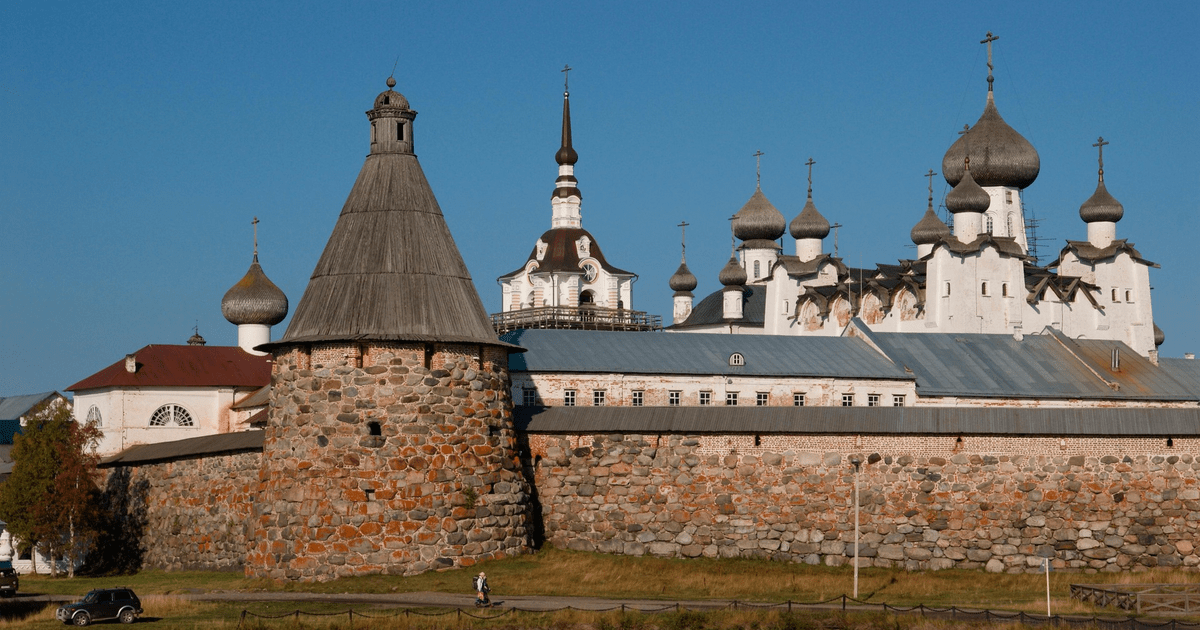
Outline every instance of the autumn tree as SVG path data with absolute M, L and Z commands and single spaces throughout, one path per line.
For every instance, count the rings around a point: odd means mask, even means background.
M 66 559 L 70 575 L 74 576 L 74 568 L 86 553 L 95 537 L 94 525 L 97 521 L 97 490 L 93 481 L 98 461 L 94 446 L 102 434 L 93 422 L 83 426 L 73 421 L 71 407 L 58 400 L 45 402 L 31 412 L 22 433 L 16 436 L 11 454 L 14 464 L 10 477 L 0 488 L 0 520 L 4 520 L 22 550 L 36 550 L 49 557 L 51 574 L 56 576 L 58 559 Z

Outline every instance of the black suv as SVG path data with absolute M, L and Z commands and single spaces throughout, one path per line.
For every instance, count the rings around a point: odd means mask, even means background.
M 15 595 L 19 586 L 19 578 L 15 569 L 13 569 L 10 562 L 2 562 L 0 565 L 0 596 L 7 597 L 11 597 Z
M 59 607 L 56 612 L 57 619 L 65 623 L 84 626 L 94 621 L 108 619 L 117 619 L 122 623 L 133 623 L 143 612 L 139 598 L 128 588 L 92 589 L 81 601 Z

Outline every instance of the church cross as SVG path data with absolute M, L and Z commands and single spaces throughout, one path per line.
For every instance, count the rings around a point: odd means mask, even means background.
M 808 168 L 808 192 L 811 197 L 812 190 L 812 167 L 816 162 L 810 157 L 805 164 Z
M 936 174 L 931 168 L 925 175 L 929 180 L 928 186 L 929 194 L 929 203 L 932 204 L 933 193 L 932 192 L 932 182 L 933 178 Z
M 257 225 L 259 221 L 257 217 L 254 217 L 252 221 L 253 232 L 254 252 L 255 259 L 257 259 Z
M 979 42 L 987 45 L 988 62 L 987 63 L 989 72 L 988 75 L 989 89 L 991 88 L 990 84 L 994 81 L 992 73 L 993 69 L 992 49 L 991 42 L 998 40 L 999 36 L 994 36 L 991 31 L 988 31 L 985 38 Z
M 686 256 L 686 227 L 690 224 L 685 221 L 683 221 L 677 226 L 681 228 L 681 259 L 685 260 Z
M 1099 152 L 1099 172 L 1101 181 L 1103 177 L 1103 146 L 1110 144 L 1109 142 L 1105 141 L 1102 137 L 1098 137 L 1098 141 L 1091 146 L 1097 147 Z
M 569 92 L 569 72 L 573 69 L 566 63 L 561 71 L 564 75 L 564 91 L 565 93 Z
M 753 156 L 756 157 L 756 186 L 760 188 L 761 182 L 760 170 L 761 164 L 761 156 L 766 155 L 759 150 L 754 153 Z
M 837 258 L 839 254 L 838 252 L 839 248 L 838 243 L 838 229 L 844 226 L 839 223 L 834 223 L 831 227 L 833 228 L 835 237 L 834 241 L 835 251 L 835 258 Z
M 729 218 L 731 229 L 731 256 L 736 250 L 736 238 L 733 227 L 733 222 L 737 219 L 736 214 Z

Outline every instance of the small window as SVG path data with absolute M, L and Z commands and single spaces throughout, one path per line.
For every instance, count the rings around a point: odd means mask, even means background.
M 1008 297 L 1009 295 L 1009 287 L 1008 283 L 1002 283 L 1002 297 Z
M 943 297 L 949 297 L 951 294 L 951 282 L 945 282 L 943 286 Z
M 699 405 L 704 406 L 711 405 L 712 392 L 708 391 L 700 391 L 699 394 Z
M 769 393 L 765 392 L 756 392 L 756 406 L 767 406 L 769 402 Z
M 1111 300 L 1115 303 L 1119 301 L 1118 296 L 1118 290 L 1114 287 L 1111 291 Z
M 787 300 L 783 300 L 782 303 L 782 312 L 785 316 L 786 315 L 790 314 L 789 305 L 789 301 Z
M 522 400 L 523 406 L 537 406 L 540 404 L 538 399 L 537 390 L 532 388 L 524 388 L 522 391 Z
M 754 446 L 756 447 L 760 447 L 761 445 L 761 435 L 756 434 L 754 437 Z
M 989 296 L 989 289 L 987 280 L 981 283 L 981 296 Z
M 986 234 L 993 234 L 994 225 L 993 218 L 990 214 L 986 218 Z
M 1132 294 L 1132 290 L 1126 290 L 1125 293 L 1125 301 L 1128 302 L 1133 302 Z
M 150 426 L 167 426 L 171 425 L 180 426 L 194 426 L 193 418 L 187 410 L 176 404 L 168 404 L 160 407 L 153 413 L 150 422 Z
M 668 402 L 669 406 L 680 406 L 681 392 L 679 391 L 669 391 Z
M 382 436 L 381 423 L 374 421 L 368 423 L 368 430 L 370 436 Z
M 893 407 L 905 407 L 905 400 L 906 396 L 903 394 L 894 394 L 893 397 Z
M 640 390 L 634 390 L 631 394 L 631 402 L 632 406 L 636 407 L 640 407 L 644 405 L 644 391 Z
M 606 390 L 593 390 L 593 406 L 604 406 L 606 401 Z
M 93 405 L 89 408 L 85 422 L 89 424 L 93 423 L 97 426 L 102 426 L 102 415 L 97 406 Z
M 854 406 L 854 393 L 846 393 L 842 395 L 842 407 L 850 407 Z
M 760 261 L 755 260 L 753 264 L 754 278 L 757 279 L 761 277 Z
M 726 406 L 736 406 L 738 403 L 738 392 L 726 392 Z
M 405 125 L 401 122 L 397 122 L 397 141 L 404 141 Z
M 1007 204 L 1011 204 L 1013 203 L 1012 192 L 1007 190 L 1005 192 L 1005 200 Z
M 880 400 L 880 394 L 868 394 L 868 407 L 875 407 L 879 406 Z
M 571 407 L 576 406 L 576 390 L 572 389 L 564 390 L 564 406 Z
M 1013 229 L 1013 215 L 1009 214 L 1006 218 L 1006 236 L 1015 236 Z
M 793 393 L 793 402 L 794 406 L 800 407 L 805 406 L 805 394 L 801 393 Z
M 740 353 L 736 353 L 731 354 L 729 358 L 729 365 L 734 366 L 745 366 L 745 360 L 744 356 Z

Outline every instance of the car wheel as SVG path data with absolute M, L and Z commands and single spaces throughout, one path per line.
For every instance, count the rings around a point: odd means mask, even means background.
M 130 624 L 136 622 L 136 616 L 133 610 L 129 609 L 125 609 L 120 613 L 118 618 L 121 623 L 126 624 Z
M 86 612 L 78 612 L 72 619 L 72 623 L 77 626 L 85 626 L 89 625 L 90 621 L 90 615 Z

